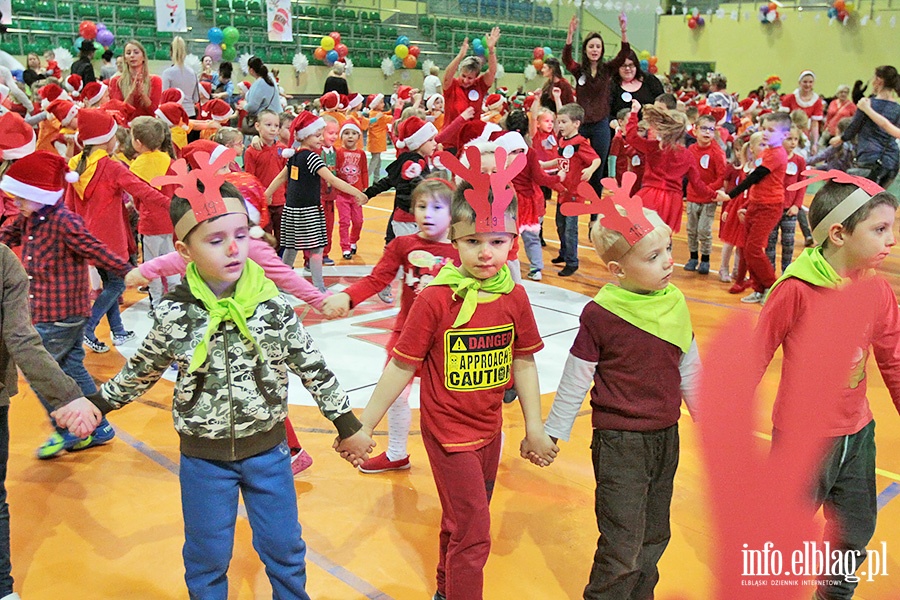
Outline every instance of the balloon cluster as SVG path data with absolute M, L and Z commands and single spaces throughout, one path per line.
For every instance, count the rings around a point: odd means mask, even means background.
M 692 30 L 696 30 L 698 27 L 702 27 L 705 25 L 705 21 L 704 17 L 700 15 L 699 9 L 695 7 L 691 12 L 691 16 L 688 18 L 687 23 L 688 27 Z
M 418 46 L 410 44 L 410 40 L 406 35 L 402 35 L 397 38 L 395 44 L 394 55 L 390 58 L 395 68 L 404 68 L 411 69 L 416 68 L 420 51 Z
M 327 66 L 332 66 L 337 62 L 343 61 L 349 54 L 349 49 L 341 40 L 341 33 L 334 31 L 327 36 L 321 38 L 320 45 L 313 53 L 314 58 L 321 61 Z
M 233 26 L 229 26 L 222 29 L 218 27 L 213 27 L 208 30 L 208 39 L 209 43 L 206 47 L 205 51 L 205 55 L 211 57 L 215 63 L 221 60 L 232 61 L 237 57 L 237 52 L 235 45 L 240 38 L 240 34 L 237 28 Z
M 827 10 L 827 16 L 831 19 L 838 19 L 843 23 L 847 23 L 850 16 L 856 11 L 853 2 L 847 2 L 844 0 L 835 0 L 832 6 Z
M 544 60 L 552 57 L 552 49 L 549 47 L 535 47 L 533 51 L 533 61 L 532 63 L 536 71 L 540 71 L 544 64 Z
M 774 23 L 782 18 L 778 11 L 779 5 L 774 2 L 770 2 L 770 3 L 762 5 L 759 10 L 758 17 L 761 23 L 766 24 Z
M 472 43 L 472 47 L 475 55 L 481 58 L 487 57 L 490 53 L 487 40 L 487 36 L 483 36 L 482 38 L 477 38 L 473 39 Z
M 658 58 L 647 50 L 643 50 L 638 55 L 640 62 L 641 69 L 644 71 L 654 75 L 658 73 Z
M 80 52 L 82 41 L 93 41 L 97 50 L 103 50 L 113 46 L 115 39 L 114 34 L 106 28 L 105 24 L 101 23 L 95 23 L 86 19 L 79 24 L 79 36 L 75 41 L 75 49 Z

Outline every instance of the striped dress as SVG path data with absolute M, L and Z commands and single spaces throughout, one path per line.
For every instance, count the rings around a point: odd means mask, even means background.
M 298 250 L 309 250 L 326 246 L 327 236 L 325 216 L 321 201 L 321 182 L 317 172 L 322 168 L 327 168 L 319 155 L 307 149 L 303 149 L 289 159 L 287 166 L 288 170 L 288 179 L 285 204 L 282 216 L 281 244 L 284 248 Z

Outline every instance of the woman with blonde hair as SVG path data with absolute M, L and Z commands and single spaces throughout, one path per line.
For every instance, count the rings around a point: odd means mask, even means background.
M 125 44 L 123 53 L 125 65 L 121 75 L 114 76 L 110 82 L 110 99 L 125 102 L 134 108 L 134 116 L 153 116 L 159 105 L 162 92 L 162 79 L 158 76 L 149 74 L 146 50 L 142 44 L 136 40 L 130 40 Z
M 184 65 L 186 54 L 186 45 L 183 37 L 175 36 L 171 44 L 171 57 L 173 64 L 162 72 L 162 89 L 177 88 L 183 92 L 181 103 L 190 119 L 196 117 L 196 106 L 199 102 L 199 85 L 197 74 L 190 68 Z

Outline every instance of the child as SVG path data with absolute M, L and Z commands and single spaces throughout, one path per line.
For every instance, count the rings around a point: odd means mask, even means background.
M 178 185 L 170 208 L 179 252 L 189 263 L 185 282 L 157 306 L 154 324 L 135 356 L 91 398 L 93 406 L 82 401 L 56 412 L 61 423 L 76 416 L 89 417 L 94 406 L 105 413 L 126 405 L 150 388 L 175 360 L 181 374 L 174 389 L 173 415 L 181 443 L 180 476 L 185 533 L 184 558 L 186 583 L 191 598 L 226 598 L 227 571 L 231 557 L 240 491 L 253 529 L 254 544 L 264 564 L 276 597 L 306 599 L 305 544 L 302 538 L 284 431 L 288 369 L 300 376 L 325 417 L 332 421 L 345 445 L 354 446 L 363 454 L 371 446 L 349 406 L 346 395 L 292 309 L 258 265 L 247 260 L 249 224 L 244 202 L 232 185 L 222 182 L 216 171 L 231 159 L 226 151 L 213 164 L 188 173 L 186 165 L 175 165 L 176 176 L 154 181 Z
M 304 110 L 295 120 L 292 126 L 294 137 L 300 144 L 300 151 L 290 157 L 287 165 L 272 181 L 266 191 L 266 197 L 271 198 L 277 190 L 287 182 L 286 201 L 282 221 L 283 262 L 292 267 L 299 250 L 310 250 L 310 268 L 313 285 L 321 291 L 325 291 L 322 269 L 322 254 L 327 241 L 324 212 L 321 201 L 321 180 L 324 180 L 338 190 L 356 197 L 362 205 L 369 200 L 365 194 L 334 176 L 318 155 L 321 150 L 325 121 Z
M 525 156 L 517 157 L 511 168 L 505 169 L 505 151 L 498 151 L 498 174 L 482 174 L 480 163 L 465 169 L 453 155 L 443 151 L 440 162 L 465 181 L 454 194 L 451 210 L 450 237 L 459 254 L 461 266 L 446 264 L 427 288 L 421 291 L 412 309 L 417 319 L 405 327 L 391 353 L 391 358 L 361 418 L 364 433 L 371 433 L 419 368 L 421 375 L 421 431 L 442 506 L 439 560 L 436 598 L 482 598 L 483 571 L 491 546 L 489 504 L 500 458 L 503 394 L 514 378 L 525 418 L 526 436 L 522 443 L 523 455 L 533 453 L 533 460 L 544 466 L 551 463 L 557 450 L 540 428 L 540 394 L 533 354 L 543 347 L 524 288 L 513 283 L 505 262 L 516 230 L 514 194 L 505 185 L 525 164 Z M 353 459 L 348 449 L 338 446 L 343 455 Z
M 80 178 L 67 189 L 66 206 L 84 219 L 88 231 L 98 239 L 115 255 L 125 262 L 137 249 L 129 227 L 125 205 L 122 200 L 123 192 L 127 192 L 138 202 L 144 202 L 161 207 L 169 205 L 169 199 L 128 170 L 127 166 L 110 158 L 117 145 L 116 132 L 118 127 L 113 117 L 100 110 L 83 108 L 79 113 L 78 141 L 85 149 L 69 161 L 69 168 L 79 174 Z M 118 301 L 125 289 L 123 278 L 110 270 L 97 268 L 103 283 L 103 290 L 93 304 L 90 317 L 85 326 L 84 344 L 95 353 L 109 352 L 109 346 L 97 339 L 95 329 L 105 315 L 109 323 L 113 345 L 121 345 L 134 338 L 134 333 L 124 329 L 119 310 Z
M 245 150 L 244 157 L 244 168 L 246 172 L 257 177 L 263 186 L 268 187 L 284 168 L 286 160 L 282 153 L 290 147 L 290 143 L 282 144 L 278 139 L 281 121 L 279 115 L 267 109 L 259 112 L 255 127 L 258 133 L 261 146 L 258 150 L 252 145 Z M 279 185 L 269 199 L 269 211 L 271 222 L 270 230 L 275 237 L 278 248 L 282 248 L 281 235 L 281 224 L 283 211 L 285 203 L 285 189 Z
M 85 85 L 81 95 L 81 99 L 84 108 L 94 108 L 99 107 L 106 103 L 109 99 L 109 89 L 107 84 L 100 81 L 95 81 Z
M 236 160 L 243 155 L 245 147 L 243 134 L 238 129 L 231 127 L 223 127 L 215 133 L 212 139 L 214 143 L 235 151 L 235 159 L 228 166 L 229 173 L 240 173 L 246 175 L 258 183 L 258 179 L 254 176 L 243 172 Z M 269 218 L 265 205 L 263 196 L 263 204 L 261 208 L 254 203 L 257 209 L 266 213 L 261 218 L 258 224 L 264 228 L 268 225 Z
M 746 276 L 746 264 L 743 258 L 743 248 L 745 243 L 746 229 L 742 211 L 745 207 L 747 192 L 733 199 L 723 203 L 718 237 L 723 241 L 721 263 L 719 273 L 720 282 L 728 283 L 735 282 L 728 293 L 742 293 L 749 285 Z M 751 136 L 735 154 L 734 159 L 737 163 L 736 167 L 732 165 L 730 173 L 726 178 L 726 186 L 731 187 L 739 185 L 755 167 L 755 162 L 762 151 L 762 134 L 758 132 Z M 732 270 L 732 256 L 735 264 Z
M 761 162 L 746 178 L 742 183 L 727 193 L 720 191 L 717 199 L 723 202 L 736 197 L 749 188 L 749 192 L 745 211 L 746 235 L 744 255 L 754 292 L 740 300 L 745 303 L 763 303 L 766 291 L 776 282 L 775 272 L 765 253 L 769 234 L 781 219 L 785 194 L 784 180 L 787 163 L 787 154 L 782 144 L 792 128 L 789 114 L 778 112 L 768 114 L 763 122 L 762 141 L 765 147 L 760 156 Z
M 390 113 L 385 112 L 384 95 L 379 93 L 369 96 L 366 104 L 369 109 L 369 121 L 367 145 L 367 150 L 370 154 L 368 170 L 372 177 L 371 183 L 373 184 L 381 178 L 381 153 L 386 151 L 388 130 L 393 120 Z
M 27 273 L 32 323 L 39 334 L 44 346 L 65 374 L 75 380 L 83 396 L 96 392 L 94 380 L 84 367 L 84 350 L 82 346 L 85 324 L 91 312 L 87 279 L 89 262 L 122 278 L 131 267 L 126 261 L 112 253 L 87 230 L 83 221 L 59 202 L 68 183 L 73 177 L 62 158 L 53 153 L 36 152 L 16 161 L 6 172 L 0 182 L 0 189 L 12 196 L 21 213 L 6 223 L 0 233 L 0 242 L 9 246 L 22 246 L 22 262 Z M 38 459 L 50 459 L 65 451 L 77 451 L 109 442 L 115 435 L 115 431 L 105 419 L 84 439 L 71 435 L 50 418 L 55 430 L 48 440 L 37 449 Z M 49 415 L 56 406 L 37 388 L 36 395 Z
M 710 256 L 712 248 L 712 226 L 715 216 L 717 205 L 714 198 L 708 198 L 703 192 L 696 189 L 690 182 L 687 187 L 687 229 L 690 258 L 683 268 L 687 271 L 695 271 L 701 275 L 708 275 L 710 268 Z M 698 118 L 695 130 L 696 143 L 691 145 L 689 149 L 695 160 L 703 182 L 711 189 L 718 190 L 723 186 L 726 172 L 725 155 L 723 151 L 715 141 L 716 129 L 715 116 L 703 115 Z
M 132 144 L 138 155 L 130 165 L 130 171 L 148 183 L 167 173 L 174 156 L 174 150 L 168 128 L 164 122 L 152 117 L 136 117 L 131 125 Z M 150 202 L 143 202 L 136 198 L 135 205 L 139 215 L 138 231 L 140 235 L 143 258 L 145 262 L 175 250 L 172 239 L 173 229 L 168 213 L 168 205 L 161 205 Z M 164 280 L 154 279 L 149 284 L 149 290 L 151 306 L 155 307 L 165 293 L 174 290 L 180 281 L 180 276 L 171 276 Z M 171 190 L 167 190 L 166 196 L 171 197 Z
M 211 139 L 219 128 L 229 125 L 231 118 L 235 116 L 235 112 L 227 102 L 217 99 L 211 99 L 204 103 L 200 108 L 199 115 L 200 119 L 207 120 L 207 123 L 203 126 L 200 137 L 202 139 Z
M 614 159 L 614 172 L 617 183 L 621 184 L 623 174 L 628 171 L 633 172 L 637 175 L 636 187 L 640 190 L 644 167 L 640 155 L 625 140 L 625 125 L 630 114 L 630 108 L 626 108 L 619 111 L 616 121 L 616 131 L 610 144 L 610 157 Z M 638 124 L 638 134 L 642 137 L 646 137 L 646 123 L 641 120 Z
M 782 274 L 793 259 L 794 241 L 799 213 L 803 206 L 804 193 L 802 188 L 786 191 L 795 183 L 801 180 L 803 172 L 806 168 L 806 163 L 803 157 L 796 152 L 800 131 L 794 125 L 782 144 L 788 156 L 784 180 L 786 189 L 782 217 L 780 223 L 774 227 L 769 237 L 766 254 L 774 270 L 776 259 L 776 248 L 780 230 L 782 247 L 781 266 Z
M 450 226 L 450 208 L 453 189 L 444 179 L 426 178 L 413 191 L 412 202 L 419 233 L 397 237 L 386 246 L 382 257 L 371 273 L 343 291 L 326 300 L 324 306 L 326 311 L 331 310 L 342 315 L 391 283 L 396 276 L 398 269 L 402 269 L 399 313 L 395 319 L 391 337 L 386 347 L 389 356 L 404 327 L 416 297 L 434 278 L 444 265 L 459 263 L 459 254 L 447 236 Z M 412 414 L 408 402 L 409 386 L 406 386 L 388 410 L 388 443 L 386 451 L 362 463 L 359 467 L 361 472 L 369 474 L 410 468 L 407 444 Z
M 795 431 L 783 428 L 796 400 L 785 391 L 798 389 L 796 377 L 814 356 L 798 352 L 796 340 L 810 327 L 808 307 L 849 281 L 870 279 L 871 271 L 879 266 L 895 244 L 894 225 L 897 199 L 870 181 L 841 174 L 823 186 L 816 194 L 810 206 L 810 220 L 818 247 L 804 250 L 775 284 L 761 313 L 756 334 L 762 350 L 761 374 L 779 346 L 783 349 L 781 380 L 773 411 L 773 455 L 784 454 L 781 440 L 799 435 L 808 438 L 818 433 L 828 438 L 821 468 L 812 479 L 816 508 L 824 504 L 826 540 L 846 559 L 845 577 L 828 577 L 829 583 L 818 587 L 816 598 L 851 598 L 857 585 L 851 576 L 866 558 L 866 546 L 875 530 L 877 509 L 875 463 L 874 421 L 866 396 L 868 378 L 865 371 L 870 347 L 894 404 L 900 409 L 900 312 L 890 284 L 881 277 L 870 281 L 872 317 L 854 357 L 850 380 L 840 393 L 841 408 L 825 424 L 825 432 Z M 821 175 L 807 182 L 824 179 Z
M 321 159 L 335 177 L 337 177 L 337 156 L 336 151 L 341 145 L 337 143 L 340 137 L 340 126 L 344 121 L 340 122 L 329 114 L 321 116 L 325 123 L 325 127 L 320 154 Z M 335 205 L 338 192 L 327 181 L 321 180 L 321 197 L 325 218 L 327 241 L 323 253 L 323 266 L 332 266 L 336 263 L 329 256 L 332 244 L 335 218 Z M 308 254 L 304 252 L 305 264 L 308 264 Z
M 592 227 L 590 239 L 618 285 L 606 284 L 583 309 L 577 333 L 544 428 L 553 440 L 568 440 L 578 411 L 589 388 L 593 430 L 592 453 L 596 486 L 595 509 L 600 536 L 584 598 L 651 598 L 659 576 L 657 564 L 670 538 L 669 513 L 679 455 L 678 422 L 682 397 L 696 420 L 695 391 L 701 366 L 685 296 L 670 282 L 673 272 L 670 228 L 651 210 L 642 208 L 638 198 L 628 196 L 635 177 L 626 173 L 622 189 L 609 177 L 601 183 L 615 194 L 599 199 L 588 184 L 581 184 L 579 191 L 592 199 L 589 211 L 604 214 Z
M 426 120 L 433 123 L 439 132 L 443 129 L 445 121 L 444 106 L 444 97 L 440 94 L 434 94 L 425 100 L 426 109 Z
M 356 148 L 361 138 L 362 132 L 356 120 L 349 117 L 340 130 L 340 137 L 342 141 L 342 148 L 337 150 L 336 171 L 339 178 L 358 189 L 362 191 L 366 188 L 369 180 L 365 152 Z M 335 202 L 338 210 L 340 229 L 340 242 L 343 259 L 348 260 L 356 253 L 363 222 L 362 207 L 354 198 L 338 191 Z
M 580 181 L 589 181 L 602 162 L 591 146 L 588 140 L 578 134 L 579 128 L 584 118 L 584 109 L 577 104 L 571 103 L 561 107 L 557 113 L 557 124 L 559 128 L 559 137 L 557 150 L 558 158 L 558 176 L 566 191 L 558 194 L 557 202 L 556 225 L 560 243 L 560 251 L 558 256 L 550 261 L 555 264 L 566 263 L 558 275 L 564 277 L 574 274 L 578 269 L 578 218 L 566 216 L 560 211 L 563 203 L 576 201 L 574 191 Z
M 156 110 L 154 114 L 158 118 L 169 128 L 171 141 L 177 153 L 179 152 L 188 144 L 188 132 L 190 129 L 190 119 L 181 102 L 167 102 L 160 105 Z

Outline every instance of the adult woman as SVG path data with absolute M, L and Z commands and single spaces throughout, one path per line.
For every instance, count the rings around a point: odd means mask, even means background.
M 837 126 L 841 119 L 853 116 L 856 111 L 856 107 L 850 97 L 850 86 L 842 84 L 837 89 L 835 97 L 829 104 L 826 113 L 824 123 L 824 133 L 831 137 L 838 135 Z
M 133 107 L 134 111 L 133 117 L 140 116 L 153 116 L 159 105 L 162 89 L 162 80 L 159 76 L 149 74 L 146 51 L 141 43 L 135 40 L 129 40 L 125 45 L 123 54 L 125 64 L 122 74 L 114 76 L 110 81 L 110 99 L 121 101 Z
M 540 73 L 547 79 L 540 91 L 540 105 L 555 113 L 563 105 L 575 102 L 575 97 L 574 90 L 567 80 L 563 78 L 560 61 L 556 58 L 550 57 L 545 60 Z M 555 92 L 558 88 L 559 92 Z
M 79 49 L 79 58 L 73 62 L 70 70 L 71 74 L 80 76 L 84 85 L 96 81 L 96 77 L 92 62 L 96 51 L 96 47 L 93 41 L 83 40 Z
M 331 91 L 336 91 L 340 94 L 349 95 L 349 87 L 346 79 L 345 68 L 343 63 L 338 62 L 333 65 L 332 71 L 326 79 L 323 90 L 323 95 Z
M 27 68 L 23 72 L 23 81 L 27 87 L 31 87 L 34 82 L 47 78 L 49 74 L 46 70 L 41 68 L 41 59 L 36 53 L 28 53 L 26 63 Z
M 610 94 L 611 102 L 610 114 L 616 114 L 622 109 L 631 107 L 632 100 L 637 100 L 641 105 L 652 104 L 658 96 L 664 93 L 663 85 L 657 77 L 644 73 L 640 66 L 639 60 L 634 50 L 629 50 L 626 57 L 612 77 L 612 85 Z
M 883 187 L 888 188 L 897 176 L 900 165 L 900 151 L 894 138 L 887 130 L 889 125 L 900 128 L 900 105 L 897 100 L 900 89 L 900 75 L 895 67 L 886 65 L 876 68 L 871 87 L 874 96 L 870 99 L 865 108 L 885 118 L 879 123 L 874 122 L 863 110 L 857 111 L 843 137 L 850 140 L 855 136 L 857 140 L 856 153 L 856 161 L 859 168 L 867 171 L 866 176 Z M 835 136 L 829 141 L 831 145 L 836 146 L 842 143 L 842 136 Z
M 464 39 L 459 52 L 449 64 L 445 71 L 443 83 L 445 107 L 445 123 L 450 124 L 458 116 L 470 106 L 474 109 L 476 118 L 482 111 L 483 100 L 494 81 L 497 65 L 495 47 L 500 35 L 499 27 L 494 27 L 487 37 L 488 55 L 488 69 L 486 73 L 480 75 L 481 63 L 477 57 L 466 57 L 469 46 L 468 38 Z M 459 68 L 459 77 L 455 76 Z
M 175 36 L 171 44 L 171 59 L 174 64 L 163 71 L 162 76 L 162 89 L 176 88 L 183 92 L 181 103 L 190 118 L 194 118 L 196 114 L 196 105 L 199 101 L 199 86 L 198 77 L 192 69 L 184 65 L 186 54 L 186 45 L 183 37 Z
M 210 55 L 204 55 L 202 62 L 202 71 L 198 78 L 200 82 L 207 81 L 213 84 L 213 88 L 217 83 L 217 75 L 213 68 L 214 61 Z
M 815 153 L 817 149 L 821 123 L 824 118 L 824 104 L 821 97 L 814 91 L 815 75 L 810 69 L 801 73 L 798 79 L 798 87 L 790 94 L 782 95 L 781 110 L 789 113 L 798 109 L 803 110 L 811 120 L 809 130 L 805 132 L 809 137 L 811 144 L 811 152 Z
M 619 18 L 622 43 L 619 53 L 609 62 L 603 63 L 604 43 L 600 33 L 590 32 L 583 40 L 581 50 L 582 63 L 574 62 L 572 46 L 573 37 L 578 27 L 578 19 L 574 15 L 570 22 L 563 54 L 563 63 L 576 80 L 577 102 L 585 109 L 585 119 L 581 127 L 581 134 L 589 140 L 591 145 L 602 161 L 601 167 L 595 171 L 590 183 L 599 194 L 602 189 L 600 180 L 608 174 L 607 160 L 611 136 L 609 124 L 610 106 L 610 81 L 615 72 L 623 63 L 631 50 L 626 37 L 627 20 L 623 12 Z
M 281 105 L 279 91 L 275 81 L 259 57 L 253 55 L 248 62 L 248 72 L 255 80 L 246 95 L 245 109 L 249 117 L 255 117 L 260 111 L 266 109 L 271 110 L 277 114 L 281 112 Z

